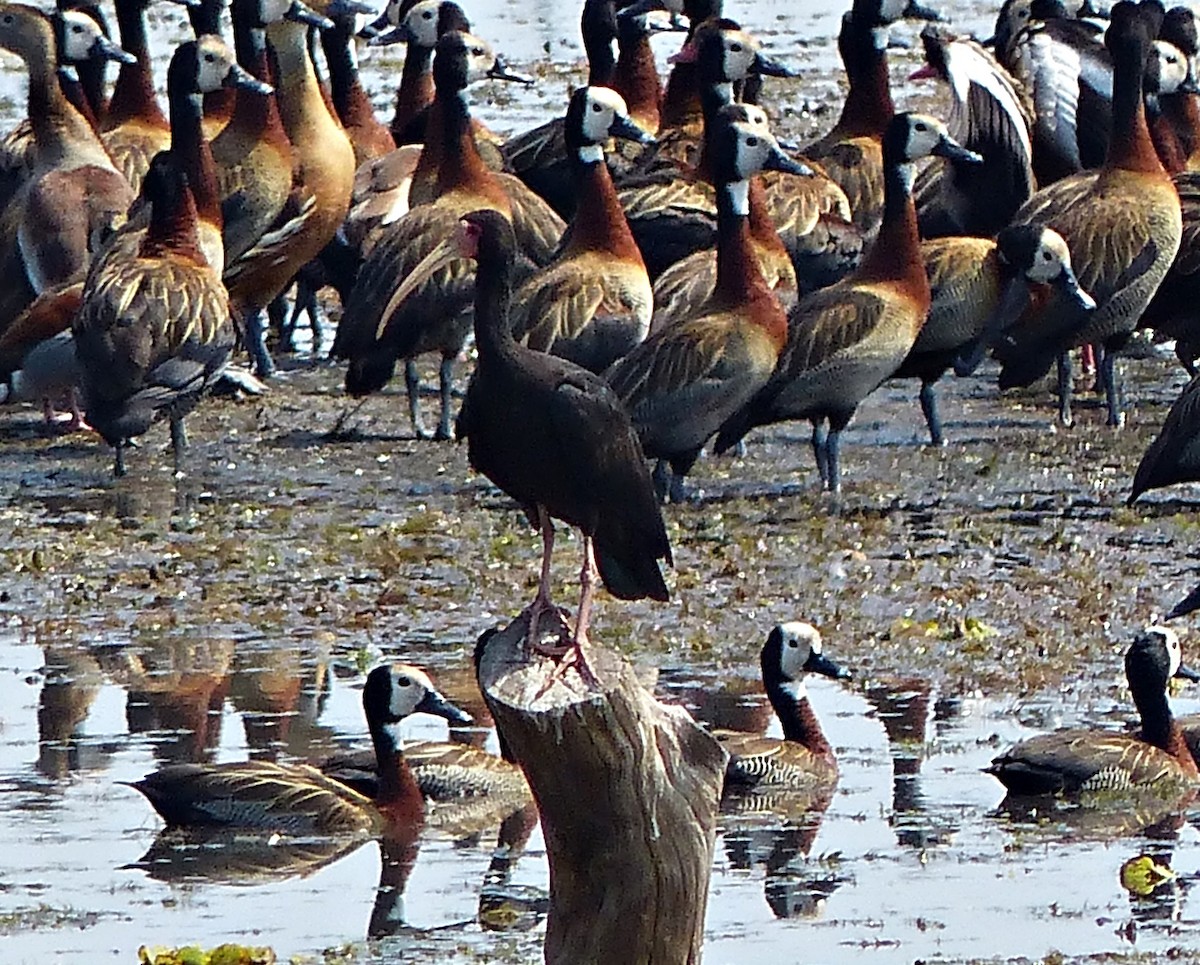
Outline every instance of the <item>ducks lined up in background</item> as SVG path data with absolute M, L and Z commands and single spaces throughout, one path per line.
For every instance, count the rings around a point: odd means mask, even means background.
M 222 274 L 257 369 L 267 375 L 273 368 L 261 312 L 319 250 L 345 260 L 337 283 L 347 302 L 334 353 L 351 359 L 346 388 L 354 395 L 376 391 L 403 357 L 414 429 L 421 435 L 415 356 L 429 349 L 442 353 L 442 405 L 436 438 L 450 437 L 451 365 L 469 332 L 472 273 L 465 260 L 393 313 L 396 285 L 466 211 L 490 204 L 511 213 L 523 254 L 520 271 L 554 265 L 515 297 L 512 317 L 529 344 L 605 370 L 641 342 L 652 303 L 663 313 L 651 328 L 698 316 L 718 273 L 716 251 L 717 213 L 702 119 L 743 92 L 761 97 L 752 73 L 791 73 L 710 3 L 689 5 L 690 34 L 663 95 L 647 39 L 680 5 L 647 0 L 622 8 L 611 0 L 588 0 L 580 23 L 594 78 L 616 85 L 645 139 L 657 123 L 659 144 L 632 161 L 614 153 L 592 171 L 616 170 L 616 195 L 596 204 L 568 231 L 543 201 L 510 173 L 492 171 L 478 149 L 478 131 L 457 94 L 481 72 L 446 50 L 442 107 L 433 101 L 432 43 L 466 27 L 464 12 L 448 0 L 389 5 L 378 21 L 410 43 L 396 117 L 401 140 L 431 137 L 402 164 L 400 199 L 370 221 L 358 251 L 332 240 L 348 216 L 352 171 L 390 171 L 382 126 L 368 110 L 351 51 L 352 2 L 324 0 L 312 9 L 278 0 L 235 0 L 232 12 L 241 65 L 263 83 L 276 70 L 274 95 L 242 90 L 211 146 L 222 200 L 219 219 L 195 170 L 189 171 L 207 258 Z M 1150 298 L 1166 276 L 1159 304 L 1177 303 L 1192 274 L 1186 251 L 1171 266 L 1177 233 L 1190 242 L 1190 205 L 1175 220 L 1175 189 L 1190 198 L 1186 165 L 1199 141 L 1200 102 L 1191 65 L 1197 46 L 1194 16 L 1149 2 L 1115 4 L 1108 30 L 1067 15 L 1054 4 L 1006 5 L 998 21 L 994 58 L 975 42 L 932 27 L 922 34 L 930 70 L 951 85 L 951 129 L 976 154 L 926 168 L 917 187 L 919 228 L 928 236 L 993 236 L 1032 187 L 1038 163 L 1038 105 L 1108 113 L 1113 122 L 1080 125 L 1058 149 L 1075 170 L 1096 159 L 1089 137 L 1106 125 L 1104 167 L 1071 175 L 1024 202 L 1013 223 L 1061 229 L 1082 285 L 1062 300 L 1028 299 L 1022 320 L 991 327 L 981 350 L 994 348 L 1003 365 L 1002 385 L 1027 381 L 1070 345 L 1101 338 L 1110 422 L 1123 418 L 1114 357 L 1148 303 L 1145 325 L 1160 319 Z M 54 132 L 42 125 L 40 169 L 5 209 L 10 262 L 28 282 L 5 290 L 12 309 L 0 328 L 47 291 L 81 282 L 99 236 L 111 233 L 123 216 L 139 171 L 151 148 L 178 138 L 153 97 L 143 0 L 120 0 L 116 14 L 130 50 L 110 104 L 52 80 L 64 27 L 14 4 L 10 44 L 29 62 L 32 101 L 53 108 Z M 834 224 L 871 235 L 884 212 L 882 144 L 893 96 L 887 77 L 887 37 L 894 22 L 930 13 L 900 0 L 853 0 L 838 37 L 849 89 L 837 124 L 802 154 L 813 162 L 816 190 L 790 173 L 751 181 L 748 218 L 760 269 L 786 310 L 795 294 L 831 280 L 798 271 L 810 242 L 849 269 L 858 249 L 843 247 Z M 561 185 L 568 121 L 564 118 L 506 149 L 535 182 L 545 161 Z M 614 311 L 577 265 L 585 251 L 630 266 Z M 833 354 L 872 378 L 843 380 L 860 396 L 877 384 L 880 356 L 853 337 Z M 322 100 L 305 28 L 318 27 L 330 71 L 332 102 Z M 30 332 L 61 330 L 69 301 L 33 311 Z M 834 488 L 838 427 L 820 444 L 822 477 Z M 188 11 L 197 30 L 219 26 L 220 3 L 206 0 Z M 942 439 L 927 378 L 922 393 L 932 438 Z M 794 331 L 782 364 L 804 372 L 817 357 L 798 364 Z M 207 131 L 221 125 L 224 112 L 208 90 Z M 26 397 L 36 364 L 3 392 Z M 1033 112 L 1004 64 L 1031 83 Z M 650 300 L 638 269 L 638 253 L 649 278 L 661 275 Z M 731 422 L 721 440 L 729 442 L 757 416 Z M 11 376 L 29 346 L 22 330 L 15 363 L 4 362 Z M 66 355 L 62 339 L 33 361 Z M 45 245 L 55 218 L 70 229 Z M 615 228 L 628 220 L 639 251 Z M 222 252 L 210 243 L 215 224 L 222 223 Z M 1180 323 L 1179 351 L 1186 355 L 1190 332 Z M 838 398 L 838 423 L 854 408 Z M 968 241 L 943 250 L 984 251 Z M 790 380 L 780 367 L 767 385 Z M 1118 239 L 1106 254 L 1096 238 Z M 1099 304 L 1088 314 L 1081 290 Z M 976 319 L 988 314 L 981 294 Z
M 914 161 L 930 155 L 967 158 L 977 157 L 953 141 L 941 122 L 922 114 L 900 114 L 890 121 L 883 143 L 885 204 L 877 238 L 858 269 L 843 281 L 801 299 L 789 315 L 789 338 L 772 377 L 762 389 L 721 428 L 716 444 L 717 452 L 727 450 L 754 427 L 790 419 L 809 419 L 813 425 L 812 443 L 821 482 L 836 493 L 841 487 L 840 436 L 861 401 L 899 368 L 914 344 L 931 305 L 930 285 L 921 261 L 915 210 L 911 195 Z

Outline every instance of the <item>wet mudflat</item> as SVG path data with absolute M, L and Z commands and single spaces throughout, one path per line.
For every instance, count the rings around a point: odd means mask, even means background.
M 756 678 L 758 648 L 773 622 L 803 617 L 821 626 L 829 652 L 856 671 L 852 685 L 812 684 L 813 700 L 841 762 L 842 781 L 822 815 L 731 815 L 718 844 L 708 916 L 706 961 L 942 961 L 1173 953 L 1187 961 L 1200 944 L 1200 916 L 1190 891 L 1200 866 L 1193 824 L 1132 837 L 1087 821 L 1013 819 L 996 813 L 1002 791 L 980 768 L 1007 742 L 1064 724 L 1124 725 L 1131 713 L 1120 662 L 1132 632 L 1192 588 L 1200 491 L 1184 487 L 1123 507 L 1133 469 L 1184 379 L 1168 360 L 1129 362 L 1130 428 L 1114 434 L 1087 396 L 1072 430 L 1058 430 L 1047 390 L 997 398 L 993 375 L 945 384 L 948 448 L 927 448 L 914 383 L 890 384 L 863 407 L 844 444 L 846 491 L 838 505 L 817 489 L 805 424 L 754 434 L 746 458 L 701 461 L 693 500 L 666 513 L 676 556 L 671 604 L 599 602 L 593 634 L 643 667 L 664 698 L 685 703 L 704 721 L 753 729 L 769 723 Z M 479 893 L 492 857 L 496 829 L 426 830 L 407 878 L 381 880 L 381 849 L 372 841 L 341 855 L 314 842 L 278 859 L 273 873 L 239 867 L 175 869 L 146 855 L 161 825 L 128 782 L 172 760 L 315 759 L 366 734 L 358 699 L 363 670 L 384 656 L 427 665 L 450 696 L 481 716 L 467 657 L 479 632 L 512 617 L 534 591 L 538 542 L 516 507 L 469 470 L 461 446 L 414 441 L 396 388 L 366 403 L 338 441 L 327 436 L 346 408 L 339 369 L 302 356 L 262 399 L 212 401 L 192 416 L 188 474 L 174 478 L 161 429 L 130 455 L 131 476 L 114 482 L 109 452 L 86 435 L 47 439 L 32 408 L 0 411 L 0 833 L 0 942 L 5 962 L 133 960 L 139 944 L 251 942 L 303 961 L 537 961 L 541 931 L 485 931 L 478 922 Z M 503 131 L 542 119 L 579 71 L 572 5 L 495 4 L 471 11 L 479 30 L 524 69 L 547 64 L 539 89 L 513 102 L 511 91 L 481 91 L 480 114 Z M 786 55 L 799 37 L 818 38 L 795 55 L 806 73 L 780 96 L 783 132 L 798 139 L 833 122 L 838 95 L 831 44 L 842 5 L 757 4 L 745 21 Z M 1122 861 L 1148 851 L 1179 872 L 1179 884 L 1154 900 L 1132 901 L 1117 881 Z M 554 569 L 560 600 L 573 600 L 578 544 L 564 533 Z M 546 862 L 535 830 L 512 881 L 545 888 Z M 385 56 L 368 61 L 368 79 L 382 109 L 394 82 Z M 419 716 L 406 725 L 410 736 L 443 738 L 446 725 Z M 156 25 L 161 39 L 183 36 L 174 12 Z M 1179 712 L 1200 709 L 1200 692 L 1176 697 Z M 897 80 L 915 65 L 915 53 L 894 56 Z M 495 742 L 485 729 L 457 736 Z M 3 78 L 19 97 L 19 71 Z M 903 107 L 925 97 L 905 88 Z M 967 26 L 987 29 L 982 11 Z

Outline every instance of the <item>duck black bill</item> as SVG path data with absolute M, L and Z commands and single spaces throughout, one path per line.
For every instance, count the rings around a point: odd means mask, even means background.
M 626 116 L 617 116 L 611 125 L 609 131 L 612 136 L 637 143 L 646 144 L 655 144 L 655 138 L 636 124 L 632 119 Z
M 759 52 L 755 57 L 751 72 L 768 76 L 785 77 L 796 77 L 797 73 L 777 60 Z
M 1176 671 L 1174 677 L 1187 680 L 1194 682 L 1200 682 L 1200 673 L 1193 669 L 1181 663 L 1179 667 Z
M 445 718 L 452 724 L 468 724 L 473 723 L 473 718 L 467 713 L 448 701 L 441 694 L 434 691 L 428 691 L 415 708 L 415 712 L 428 713 Z
M 273 86 L 260 80 L 240 65 L 234 64 L 226 75 L 223 86 L 234 88 L 244 88 L 263 95 L 271 95 L 274 91 Z
M 823 654 L 811 653 L 805 664 L 805 671 L 830 677 L 834 679 L 848 680 L 852 678 L 852 673 L 847 669 L 836 663 Z
M 494 80 L 519 83 L 531 87 L 535 82 L 534 78 L 521 74 L 510 69 L 501 57 L 497 57 L 487 73 L 488 77 Z
M 300 0 L 293 0 L 285 15 L 286 19 L 315 27 L 324 30 L 333 28 L 333 22 L 315 11 Z

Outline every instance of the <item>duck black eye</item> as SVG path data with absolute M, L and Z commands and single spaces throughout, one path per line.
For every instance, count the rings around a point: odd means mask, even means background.
M 593 103 L 591 108 L 594 113 L 600 113 L 603 109 L 601 105 L 597 103 Z
M 746 146 L 753 148 L 753 147 L 757 147 L 759 143 L 759 138 L 751 136 L 746 138 L 745 142 Z
M 928 124 L 918 122 L 915 126 L 915 130 L 919 132 L 924 132 L 928 131 Z
M 403 687 L 409 687 L 412 682 L 410 677 L 403 675 L 397 678 L 397 682 L 398 686 Z
M 743 51 L 743 45 L 740 43 L 733 43 L 730 48 L 731 51 L 735 53 L 739 53 Z
M 797 640 L 793 638 L 788 640 L 788 647 L 795 649 L 799 645 Z
M 423 19 L 428 21 L 433 19 L 433 15 L 431 11 L 425 11 L 422 15 Z
M 10 25 L 14 24 L 15 20 L 14 16 L 11 14 L 5 14 L 0 20 L 4 25 Z
M 211 63 L 215 62 L 215 56 L 211 53 L 209 53 L 204 56 L 205 63 Z
M 482 48 L 478 47 L 471 48 L 473 56 L 483 56 L 484 52 Z
M 1048 251 L 1043 251 L 1042 255 L 1043 261 L 1048 262 L 1052 260 L 1052 254 Z
M 84 31 L 84 27 L 81 25 L 72 25 L 72 32 L 76 34 L 82 34 Z

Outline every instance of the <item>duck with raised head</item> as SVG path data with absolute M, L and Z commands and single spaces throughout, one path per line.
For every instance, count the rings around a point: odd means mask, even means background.
M 55 49 L 58 62 L 58 81 L 65 97 L 84 117 L 94 130 L 98 123 L 79 79 L 79 67 L 90 63 L 127 62 L 133 58 L 106 36 L 100 23 L 85 11 L 71 9 L 54 11 L 51 15 L 55 38 Z M 32 120 L 26 117 L 0 139 L 0 207 L 4 204 L 31 175 L 36 165 Z
M 1080 287 L 1071 265 L 1069 249 L 1060 234 L 1043 225 L 1036 223 L 1005 228 L 995 239 L 960 236 L 937 238 L 921 242 L 921 253 L 931 288 L 930 311 L 913 346 L 893 377 L 921 379 L 920 402 L 933 446 L 943 446 L 946 442 L 937 405 L 936 383 L 952 365 L 965 371 L 974 367 L 977 360 L 960 361 L 988 332 L 1001 331 L 1015 323 L 1030 306 L 1041 301 L 1045 285 L 1059 289 L 1065 299 L 1094 307 L 1091 296 Z
M 805 147 L 802 152 L 806 160 L 818 162 L 825 174 L 841 187 L 849 200 L 851 221 L 870 237 L 877 229 L 883 214 L 884 196 L 883 135 L 895 112 L 888 77 L 887 49 L 890 25 L 904 17 L 932 18 L 932 13 L 914 2 L 902 0 L 854 0 L 851 11 L 844 16 L 838 42 L 849 85 L 843 109 L 834 127 L 821 138 Z
M 115 450 L 115 475 L 125 474 L 124 451 L 132 439 L 145 433 L 157 418 L 168 417 L 177 471 L 187 442 L 183 419 L 220 375 L 237 341 L 230 315 L 228 295 L 216 271 L 208 264 L 200 247 L 195 203 L 181 164 L 165 151 L 154 158 L 144 181 L 144 193 L 151 206 L 150 224 L 133 258 L 110 257 L 98 262 L 84 286 L 80 308 L 72 324 L 87 419 Z
M 360 79 L 355 37 L 357 29 L 357 13 L 347 8 L 327 10 L 334 27 L 320 32 L 320 40 L 329 75 L 329 86 L 333 107 L 350 141 L 354 152 L 356 169 L 364 163 L 388 153 L 395 147 L 389 128 L 376 117 L 373 107 Z
M 202 98 L 212 91 L 247 87 L 266 97 L 272 91 L 238 65 L 231 50 L 218 36 L 206 35 L 177 47 L 168 68 L 168 98 L 170 110 L 172 151 L 187 177 L 197 212 L 198 244 L 209 266 L 219 273 L 223 264 L 223 250 L 220 195 L 210 148 L 202 133 Z M 43 292 L 0 337 L 0 376 L 8 380 L 8 389 L 0 393 L 12 401 L 44 399 L 48 418 L 54 416 L 51 404 L 55 395 L 69 391 L 73 418 L 64 428 L 79 428 L 82 423 L 73 392 L 79 378 L 70 326 L 80 304 L 85 282 L 80 281 Z M 148 229 L 151 206 L 139 197 L 128 218 L 93 258 L 92 272 L 109 259 L 127 259 L 135 257 Z
M 514 337 L 533 349 L 566 358 L 594 372 L 601 372 L 646 338 L 653 306 L 651 286 L 642 257 L 628 226 L 605 161 L 604 146 L 611 137 L 647 142 L 652 138 L 631 121 L 621 95 L 606 87 L 584 86 L 573 93 L 564 125 L 565 143 L 571 155 L 577 203 L 563 249 L 553 263 L 530 276 L 514 291 L 511 315 Z
M 1179 193 L 1155 152 L 1147 126 L 1143 94 L 1145 68 L 1163 13 L 1160 3 L 1135 4 L 1124 0 L 1114 6 L 1105 41 L 1114 61 L 1113 132 L 1106 161 L 1100 171 L 1079 173 L 1041 189 L 1016 213 L 1014 224 L 1042 221 L 1066 238 L 1080 282 L 1098 303 L 1095 311 L 1045 311 L 1015 329 L 996 346 L 995 354 L 1002 364 L 1000 387 L 1027 385 L 1044 374 L 1059 355 L 1076 346 L 1102 343 L 1104 351 L 1098 370 L 1107 396 L 1108 425 L 1122 426 L 1125 416 L 1116 358 L 1168 271 L 1181 244 L 1182 222 Z M 1060 364 L 1060 410 L 1068 414 L 1071 380 L 1066 366 Z
M 434 53 L 439 37 L 452 31 L 470 32 L 470 24 L 459 6 L 451 0 L 423 0 L 408 9 L 394 29 L 372 38 L 371 44 L 404 43 L 407 48 L 391 131 L 397 148 L 380 157 L 361 165 L 356 172 L 350 209 L 342 233 L 357 270 L 357 261 L 366 256 L 383 230 L 408 212 L 413 178 L 424 151 L 429 116 L 435 96 L 432 72 Z M 336 285 L 345 305 L 353 280 L 354 272 L 349 272 L 350 277 Z M 398 2 L 389 3 L 380 19 L 385 27 L 400 8 Z M 483 149 L 486 142 L 473 118 L 472 125 L 476 130 L 476 146 L 487 164 Z M 437 168 L 426 158 L 427 176 Z M 432 150 L 440 152 L 440 144 L 435 137 Z
M 1141 790 L 1190 789 L 1200 783 L 1200 774 L 1166 700 L 1169 681 L 1175 677 L 1196 681 L 1200 675 L 1183 664 L 1179 637 L 1167 627 L 1149 626 L 1136 636 L 1125 656 L 1126 678 L 1141 720 L 1141 735 L 1086 729 L 1061 730 L 1022 741 L 993 760 L 985 771 L 995 776 L 1013 795 L 1077 795 L 1091 793 L 1116 793 Z
M 0 46 L 20 56 L 29 73 L 28 112 L 33 128 L 36 168 L 4 208 L 0 221 L 0 262 L 6 282 L 0 295 L 0 333 L 43 291 L 82 276 L 88 265 L 93 240 L 109 233 L 124 217 L 135 193 L 113 164 L 102 142 L 84 115 L 66 99 L 56 75 L 57 57 L 53 22 L 37 9 L 19 4 L 0 4 Z
M 513 219 L 514 207 L 504 187 L 483 162 L 476 147 L 468 104 L 463 93 L 469 85 L 488 76 L 503 80 L 521 80 L 506 69 L 483 40 L 461 31 L 451 31 L 440 38 L 433 69 L 439 93 L 429 143 L 423 153 L 415 180 L 419 183 L 430 148 L 436 156 L 429 202 L 416 204 L 405 216 L 385 228 L 361 266 L 338 328 L 331 355 L 349 360 L 345 383 L 347 393 L 358 398 L 379 390 L 391 379 L 397 360 L 404 359 L 410 418 L 416 436 L 426 438 L 419 407 L 419 382 L 414 359 L 434 350 L 441 354 L 441 414 L 435 439 L 451 437 L 451 396 L 453 363 L 471 330 L 473 264 L 464 258 L 448 266 L 402 303 L 397 297 L 397 286 L 447 234 L 452 233 L 461 215 L 486 205 Z M 538 250 L 535 261 L 548 254 Z
M 941 121 L 920 113 L 897 114 L 888 126 L 883 142 L 885 204 L 878 234 L 859 268 L 834 286 L 804 296 L 789 314 L 789 340 L 768 383 L 722 427 L 715 446 L 719 453 L 731 447 L 753 427 L 791 419 L 809 419 L 813 425 L 812 445 L 822 483 L 835 493 L 840 491 L 840 437 L 861 401 L 896 371 L 914 345 L 931 305 L 930 285 L 921 258 L 914 203 L 911 194 L 914 162 L 929 155 L 956 158 L 978 157 L 955 143 Z
M 396 292 L 401 300 L 441 266 L 463 257 L 476 261 L 474 327 L 478 359 L 457 424 L 458 436 L 467 440 L 469 463 L 518 503 L 543 537 L 543 554 L 538 593 L 523 615 L 528 622 L 527 643 L 536 652 L 571 657 L 586 681 L 591 679 L 581 648 L 586 643 L 596 568 L 609 591 L 620 599 L 669 599 L 658 560 L 671 561 L 671 550 L 643 452 L 624 406 L 602 378 L 564 359 L 528 349 L 513 338 L 509 313 L 517 254 L 514 232 L 504 215 L 492 208 L 466 213 L 450 237 L 444 238 Z M 555 517 L 581 529 L 583 549 L 580 603 L 569 646 L 544 646 L 538 622 L 548 617 L 556 622 L 555 635 L 561 640 L 568 630 L 550 595 L 550 569 Z
M 713 734 L 729 754 L 725 780 L 725 792 L 763 789 L 810 791 L 836 784 L 838 768 L 833 749 L 826 738 L 810 703 L 805 683 L 806 676 L 815 674 L 839 680 L 850 680 L 853 674 L 825 656 L 820 632 L 809 623 L 795 621 L 777 625 L 770 632 L 760 655 L 762 679 L 767 697 L 781 724 L 784 737 L 780 739 L 721 729 Z
M 1161 159 L 1172 173 L 1200 170 L 1200 93 L 1197 89 L 1197 59 L 1200 54 L 1200 36 L 1193 11 L 1184 5 L 1167 9 L 1159 34 L 1159 40 L 1170 44 L 1182 52 L 1187 61 L 1188 72 L 1185 81 L 1175 91 L 1158 95 L 1158 116 L 1151 121 L 1151 132 Z M 1161 139 L 1170 140 L 1175 155 L 1173 166 L 1161 146 Z
M 389 827 L 424 823 L 424 802 L 406 758 L 398 727 L 404 719 L 415 713 L 431 713 L 458 724 L 470 722 L 470 717 L 444 698 L 424 671 L 408 664 L 378 666 L 369 674 L 363 692 L 363 706 L 375 750 L 378 769 L 377 795 L 370 799 L 308 765 L 282 765 L 258 760 L 221 764 L 180 764 L 167 766 L 130 785 L 142 793 L 170 827 L 234 827 L 292 834 L 346 834 L 383 832 Z
M 652 330 L 668 325 L 671 319 L 692 315 L 708 298 L 715 277 L 716 201 L 702 134 L 687 123 L 668 132 L 663 143 L 647 151 L 641 162 L 650 172 L 625 181 L 619 195 L 655 286 L 656 319 L 652 321 Z M 770 194 L 758 178 L 752 180 L 749 199 L 751 232 L 764 276 L 785 300 L 797 287 L 796 272 L 777 225 L 792 235 L 811 229 L 816 219 L 832 209 L 848 215 L 849 207 L 842 190 L 827 179 L 783 174 Z M 699 26 L 676 59 L 693 64 L 692 82 L 699 90 L 705 129 L 719 108 L 734 101 L 735 86 L 760 73 L 784 77 L 792 72 L 763 53 L 759 42 L 732 20 L 712 18 Z
M 788 316 L 763 277 L 751 236 L 749 182 L 758 170 L 778 168 L 801 176 L 808 170 L 784 154 L 769 131 L 750 114 L 758 108 L 728 104 L 712 121 L 706 151 L 717 194 L 718 230 L 716 277 L 709 301 L 690 318 L 680 319 L 655 333 L 604 375 L 628 409 L 646 455 L 670 463 L 670 482 L 655 472 L 657 495 L 677 503 L 685 498 L 683 479 L 696 461 L 705 442 L 767 382 L 787 341 Z
M 353 147 L 339 120 L 332 115 L 321 90 L 307 44 L 308 27 L 330 30 L 334 23 L 325 14 L 352 14 L 363 10 L 360 0 L 319 0 L 306 20 L 290 16 L 266 24 L 266 35 L 273 57 L 275 97 L 285 138 L 291 144 L 292 178 L 289 198 L 260 238 L 226 267 L 223 276 L 231 298 L 244 317 L 247 345 L 259 377 L 272 375 L 275 366 L 265 345 L 263 312 L 288 287 L 298 271 L 321 252 L 333 238 L 348 213 L 356 164 Z
M 139 187 L 152 156 L 170 146 L 170 128 L 168 119 L 161 108 L 156 97 L 147 34 L 146 11 L 152 0 L 116 0 L 115 7 L 122 48 L 134 57 L 133 62 L 122 62 L 100 131 L 102 139 L 114 162 L 135 190 Z M 173 0 L 187 6 L 195 5 L 199 0 Z
M 576 180 L 573 173 L 571 152 L 565 141 L 565 117 L 559 116 L 532 129 L 510 137 L 501 148 L 507 168 L 550 204 L 558 214 L 568 221 L 574 213 Z M 618 0 L 585 0 L 581 11 L 580 30 L 588 64 L 587 86 L 611 88 L 617 61 L 614 47 L 618 36 L 617 17 Z
M 221 90 L 207 93 L 203 99 L 204 129 L 205 138 L 212 142 L 228 122 L 234 111 L 236 100 L 236 89 L 225 88 Z M 223 36 L 222 26 L 225 15 L 230 6 L 229 0 L 200 0 L 197 4 L 187 7 L 187 14 L 195 39 L 207 35 Z
M 984 158 L 983 163 L 931 164 L 921 172 L 914 188 L 921 237 L 966 236 L 992 237 L 1007 224 L 1036 188 L 1032 167 L 1031 104 L 1011 76 L 986 49 L 970 38 L 956 36 L 940 26 L 928 25 L 921 33 L 927 65 L 912 73 L 909 79 L 937 78 L 949 85 L 951 104 L 947 125 L 952 137 Z

